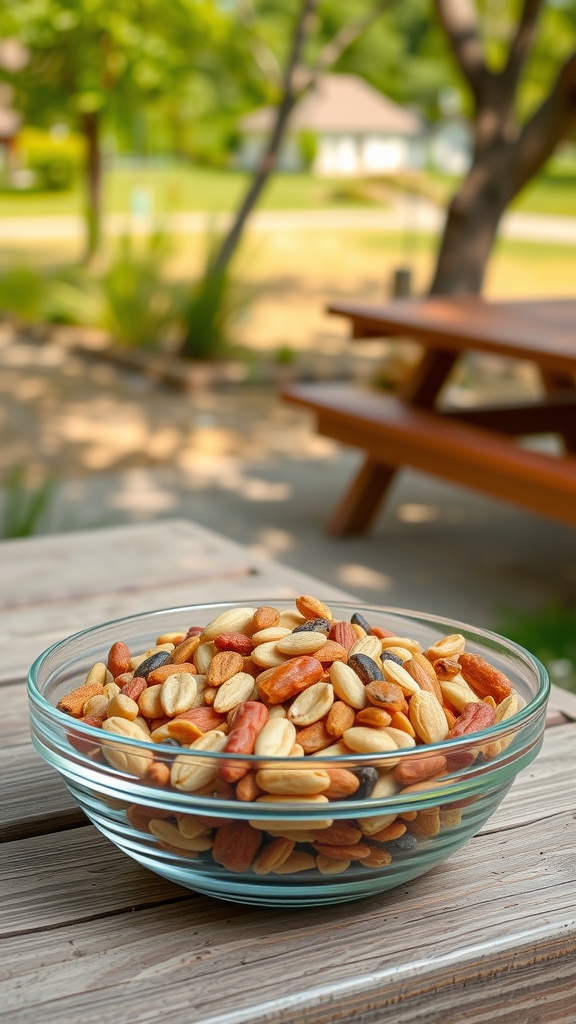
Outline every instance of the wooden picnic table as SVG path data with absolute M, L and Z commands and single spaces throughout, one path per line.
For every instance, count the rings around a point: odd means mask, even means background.
M 336 535 L 362 533 L 371 525 L 399 467 L 410 465 L 576 526 L 576 299 L 541 300 L 490 303 L 476 297 L 398 299 L 379 307 L 345 302 L 332 304 L 327 311 L 350 320 L 353 338 L 399 337 L 418 341 L 423 354 L 395 396 L 349 384 L 297 384 L 284 389 L 284 398 L 315 411 L 319 432 L 365 451 L 365 462 L 331 519 L 328 531 Z M 468 352 L 481 352 L 511 359 L 529 360 L 539 369 L 544 395 L 540 400 L 462 409 L 439 404 L 440 395 L 457 360 Z M 516 437 L 553 433 L 562 436 L 566 453 L 557 458 L 518 446 Z
M 24 679 L 30 663 L 45 646 L 81 628 L 133 612 L 206 600 L 268 599 L 312 592 L 327 600 L 349 596 L 313 578 L 258 557 L 241 546 L 189 522 L 168 521 L 0 543 L 0 682 L 3 698 L 0 725 L 0 772 L 1 903 L 0 1020 L 16 1024 L 137 1024 L 158 1019 L 165 1024 L 381 1024 L 489 1022 L 496 1018 L 504 1024 L 565 1022 L 574 1020 L 576 925 L 576 880 L 573 772 L 576 737 L 576 695 L 554 690 L 543 751 L 513 786 L 499 810 L 475 838 L 447 862 L 411 884 L 373 898 L 339 906 L 278 911 L 220 902 L 170 884 L 124 856 L 86 821 L 56 773 L 41 760 L 31 746 Z

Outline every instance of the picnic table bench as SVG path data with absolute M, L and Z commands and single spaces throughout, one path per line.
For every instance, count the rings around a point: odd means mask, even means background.
M 283 389 L 284 399 L 308 408 L 316 414 L 318 432 L 364 451 L 365 462 L 330 520 L 329 531 L 335 535 L 362 533 L 370 527 L 398 468 L 407 465 L 521 505 L 534 512 L 576 526 L 576 300 L 488 303 L 476 298 L 434 298 L 419 300 L 396 300 L 384 306 L 332 304 L 328 311 L 351 320 L 353 338 L 397 336 L 418 340 L 424 348 L 422 357 L 395 396 L 353 384 L 296 384 Z M 539 369 L 546 397 L 535 401 L 461 409 L 440 407 L 437 401 L 458 357 L 469 351 L 488 352 L 502 357 L 531 360 Z M 558 457 L 520 447 L 516 437 L 551 433 L 562 436 L 566 452 Z
M 0 691 L 3 699 L 0 720 L 0 943 L 0 1020 L 10 1024 L 135 1024 L 158 1019 L 167 1024 L 462 1024 L 463 1019 L 506 1024 L 566 1024 L 574 1019 L 576 931 L 576 881 L 573 770 L 576 739 L 576 695 L 553 688 L 543 749 L 534 763 L 519 776 L 496 813 L 470 842 L 443 864 L 407 885 L 373 898 L 338 906 L 277 911 L 220 902 L 173 885 L 126 857 L 89 824 L 61 780 L 31 748 L 25 685 L 26 670 L 43 648 L 77 630 L 135 612 L 210 600 L 263 600 L 312 592 L 327 601 L 351 597 L 311 577 L 260 557 L 228 539 L 187 521 L 165 521 L 0 543 Z

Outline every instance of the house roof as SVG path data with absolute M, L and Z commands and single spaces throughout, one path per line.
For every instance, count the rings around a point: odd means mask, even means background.
M 361 78 L 351 74 L 323 75 L 314 89 L 305 94 L 293 112 L 290 123 L 291 130 L 307 130 L 319 132 L 349 132 L 354 133 L 381 132 L 408 135 L 417 135 L 422 131 L 423 123 L 415 113 L 393 102 Z M 239 128 L 245 132 L 267 132 L 271 126 L 274 108 L 270 106 L 260 109 L 242 119 Z

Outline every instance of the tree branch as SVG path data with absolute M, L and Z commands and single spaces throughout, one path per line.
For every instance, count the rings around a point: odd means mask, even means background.
M 548 96 L 525 125 L 514 147 L 515 158 L 513 188 L 512 196 L 516 195 L 541 168 L 558 145 L 576 126 L 576 50 L 562 67 L 552 90 Z
M 379 0 L 362 16 L 342 26 L 324 47 L 310 72 L 310 80 L 307 84 L 307 88 L 314 83 L 320 75 L 335 64 L 345 50 L 349 48 L 378 18 L 395 0 Z
M 273 126 L 258 168 L 238 211 L 231 228 L 211 264 L 211 271 L 223 272 L 231 260 L 240 239 L 244 226 L 262 191 L 275 165 L 291 112 L 299 95 L 296 91 L 296 73 L 299 68 L 303 49 L 309 36 L 318 5 L 320 0 L 302 0 L 300 10 L 293 34 L 291 48 L 283 76 L 282 97 L 275 111 Z
M 522 70 L 530 51 L 536 32 L 537 21 L 542 7 L 543 0 L 524 0 L 524 4 L 515 34 L 510 44 L 508 58 L 501 75 L 511 93 L 515 91 Z
M 477 13 L 472 0 L 435 0 L 436 11 L 442 27 L 447 36 L 457 62 L 478 103 L 480 99 L 483 84 L 488 71 L 478 23 Z

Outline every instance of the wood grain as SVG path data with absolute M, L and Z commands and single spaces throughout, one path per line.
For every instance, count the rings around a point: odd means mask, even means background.
M 475 297 L 458 296 L 454 297 L 428 297 L 419 300 L 403 299 L 376 306 L 352 303 L 333 303 L 326 311 L 347 318 L 353 326 L 355 338 L 379 337 L 400 335 L 414 339 L 433 349 L 449 349 L 458 352 L 474 349 L 508 357 L 530 360 L 542 367 L 573 377 L 576 366 L 576 347 L 574 339 L 574 322 L 576 315 L 576 299 L 504 302 L 485 302 Z
M 576 724 L 568 723 L 548 730 L 539 758 L 519 776 L 503 803 L 476 837 L 444 864 L 398 890 L 351 904 L 279 912 L 211 900 L 169 883 L 124 856 L 86 821 L 56 773 L 33 751 L 29 736 L 24 673 L 45 639 L 68 635 L 74 629 L 142 609 L 235 597 L 253 599 L 309 592 L 336 598 L 341 592 L 263 559 L 186 522 L 172 535 L 191 566 L 188 578 L 175 566 L 155 567 L 153 553 L 167 550 L 167 524 L 112 530 L 117 572 L 110 581 L 95 565 L 106 558 L 105 530 L 91 549 L 94 534 L 66 538 L 66 578 L 55 602 L 45 580 L 59 570 L 61 539 L 47 538 L 11 547 L 12 569 L 5 598 L 0 647 L 4 705 L 0 728 L 0 834 L 4 840 L 0 862 L 0 1021 L 12 1024 L 220 1024 L 460 1024 L 464 1018 L 472 1024 L 574 1024 L 574 958 L 576 947 L 575 825 L 573 775 Z M 549 722 L 574 717 L 573 696 L 560 691 L 552 696 Z M 150 579 L 143 589 L 131 584 L 144 545 Z M 214 559 L 204 580 L 202 558 L 214 541 Z M 30 552 L 28 583 L 18 576 L 17 561 L 27 561 Z
M 557 458 L 527 450 L 498 432 L 444 418 L 441 414 L 412 406 L 396 396 L 377 392 L 358 385 L 323 383 L 291 385 L 283 390 L 283 397 L 288 401 L 311 409 L 316 413 L 318 433 L 365 452 L 371 472 L 359 488 L 355 482 L 341 506 L 342 512 L 331 525 L 332 533 L 339 523 L 342 532 L 361 532 L 362 522 L 361 508 L 354 508 L 354 498 L 360 507 L 365 494 L 382 495 L 382 488 L 375 467 L 377 463 L 390 467 L 408 466 L 521 505 L 535 512 L 576 526 L 576 458 L 570 454 Z M 371 515 L 377 506 L 371 500 Z
M 398 892 L 335 908 L 316 908 L 277 912 L 219 904 L 204 897 L 191 897 L 146 873 L 115 853 L 107 854 L 98 836 L 87 849 L 85 829 L 65 834 L 42 850 L 44 870 L 38 867 L 39 841 L 15 844 L 21 849 L 20 867 L 8 892 L 7 921 L 28 934 L 13 938 L 3 960 L 4 985 L 0 984 L 0 1006 L 18 1011 L 18 1024 L 33 1022 L 38 994 L 42 993 L 42 1024 L 73 1021 L 134 1024 L 160 1016 L 174 1024 L 225 1024 L 272 1021 L 295 1024 L 305 1021 L 381 1021 L 381 1009 L 396 1001 L 423 1006 L 435 991 L 483 983 L 481 1005 L 497 1002 L 491 989 L 506 977 L 534 969 L 535 988 L 550 990 L 552 967 L 556 978 L 575 951 L 575 936 L 564 928 L 576 910 L 570 863 L 575 836 L 574 815 L 556 815 L 554 846 L 549 843 L 550 830 L 543 832 L 532 825 L 474 839 L 446 863 Z M 37 909 L 33 920 L 22 921 L 21 912 L 33 899 Z M 50 942 L 40 929 L 66 923 L 65 935 L 52 930 Z M 150 911 L 149 906 L 173 898 L 179 905 Z M 26 877 L 33 879 L 32 892 L 27 892 Z
M 245 548 L 192 523 L 172 521 L 141 526 L 37 538 L 3 543 L 0 607 L 2 611 L 2 633 L 0 639 L 0 684 L 24 678 L 34 659 L 50 645 L 82 629 L 128 615 L 158 609 L 225 600 L 267 600 L 312 592 L 326 599 L 352 599 L 352 595 L 312 577 L 248 552 Z

